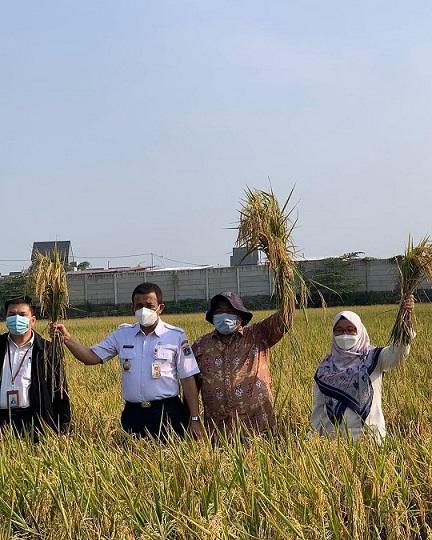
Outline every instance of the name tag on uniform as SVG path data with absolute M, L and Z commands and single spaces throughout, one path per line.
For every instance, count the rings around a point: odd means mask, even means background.
M 10 390 L 12 391 L 7 391 L 7 401 L 8 409 L 18 408 L 19 406 L 19 391 L 17 390 Z
M 152 365 L 152 377 L 153 379 L 157 379 L 161 377 L 161 366 L 160 362 L 153 362 Z

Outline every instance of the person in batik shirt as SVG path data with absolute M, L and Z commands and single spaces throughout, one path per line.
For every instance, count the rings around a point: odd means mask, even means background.
M 215 330 L 197 339 L 192 346 L 200 371 L 199 378 L 204 408 L 205 425 L 211 434 L 216 429 L 229 431 L 238 417 L 242 425 L 256 432 L 266 432 L 273 428 L 275 421 L 269 364 L 270 350 L 284 335 L 287 329 L 278 311 L 260 322 L 247 326 L 252 318 L 252 313 L 247 310 L 238 294 L 231 292 L 224 292 L 213 297 L 205 319 L 215 326 Z

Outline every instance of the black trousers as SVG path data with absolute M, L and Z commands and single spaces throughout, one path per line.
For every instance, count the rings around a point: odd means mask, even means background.
M 37 434 L 40 430 L 40 423 L 36 415 L 29 409 L 11 409 L 10 411 L 5 409 L 0 409 L 0 429 L 6 429 L 11 427 L 16 436 L 23 436 L 27 433 L 31 434 L 34 441 L 37 441 L 38 437 Z
M 144 408 L 138 403 L 127 402 L 121 416 L 121 423 L 124 430 L 129 433 L 143 437 L 150 436 L 164 440 L 167 434 L 167 428 L 171 427 L 178 435 L 183 436 L 186 423 L 188 419 L 186 410 L 184 405 L 178 396 L 162 400 L 152 401 L 150 407 Z

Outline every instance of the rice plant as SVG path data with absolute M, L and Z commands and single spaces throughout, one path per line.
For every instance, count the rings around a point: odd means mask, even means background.
M 265 254 L 274 274 L 273 287 L 275 295 L 279 303 L 282 318 L 286 327 L 289 328 L 291 319 L 296 306 L 296 278 L 300 278 L 294 259 L 296 251 L 291 234 L 297 221 L 291 219 L 292 210 L 286 213 L 293 191 L 292 189 L 285 203 L 281 207 L 272 190 L 268 192 L 254 189 L 247 189 L 245 193 L 245 199 L 240 210 L 240 217 L 238 230 L 237 245 L 246 248 L 248 254 L 256 250 L 260 250 Z M 306 305 L 308 290 L 303 279 L 300 279 L 300 305 Z
M 30 280 L 36 296 L 39 303 L 42 316 L 47 317 L 49 321 L 53 323 L 63 320 L 66 316 L 67 309 L 69 306 L 69 296 L 67 278 L 61 254 L 56 245 L 50 256 L 39 253 L 36 253 L 36 257 L 34 265 L 30 274 Z M 61 392 L 63 392 L 65 378 L 64 365 L 64 345 L 62 337 L 56 334 L 49 343 L 44 352 L 45 364 L 45 374 L 47 374 L 48 366 L 55 371 L 59 373 L 60 380 L 59 381 Z M 54 395 L 54 377 L 52 377 L 52 392 Z
M 222 437 L 218 446 L 214 448 L 209 441 L 180 440 L 174 436 L 164 448 L 152 441 L 136 439 L 122 432 L 119 420 L 123 405 L 120 395 L 120 369 L 116 360 L 92 368 L 79 364 L 67 351 L 65 360 L 73 412 L 71 433 L 61 437 L 48 434 L 35 446 L 30 439 L 18 439 L 9 432 L 0 434 L 0 538 L 63 540 L 321 540 L 420 540 L 432 538 L 432 411 L 430 405 L 430 382 L 432 378 L 432 363 L 428 362 L 432 332 L 432 304 L 418 304 L 418 335 L 406 364 L 406 378 L 393 369 L 386 376 L 383 403 L 388 433 L 385 443 L 380 447 L 367 437 L 356 443 L 309 434 L 308 416 L 310 412 L 312 382 L 317 362 L 328 351 L 332 319 L 339 308 L 308 310 L 309 324 L 296 312 L 295 325 L 303 352 L 300 365 L 286 339 L 274 346 L 271 366 L 273 379 L 280 378 L 280 390 L 275 405 L 278 421 L 275 434 L 266 438 L 235 433 L 234 440 Z M 124 316 L 68 320 L 68 327 L 81 343 L 92 345 L 127 320 Z M 356 307 L 375 344 L 384 343 L 397 313 L 397 306 Z M 166 322 L 185 329 L 191 341 L 209 330 L 202 314 L 164 315 Z M 257 321 L 267 316 L 270 312 L 256 312 L 254 316 Z M 45 329 L 46 321 L 37 321 L 37 330 Z
M 402 344 L 407 346 L 415 335 L 415 321 L 414 314 L 403 306 L 403 302 L 406 297 L 415 293 L 422 281 L 427 280 L 432 280 L 432 245 L 427 236 L 415 246 L 413 240 L 410 236 L 405 253 L 402 257 L 396 258 L 400 277 L 400 291 L 401 303 L 397 317 L 390 338 L 390 342 L 396 345 Z

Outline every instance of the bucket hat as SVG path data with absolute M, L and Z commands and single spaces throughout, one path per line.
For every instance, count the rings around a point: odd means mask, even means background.
M 241 298 L 237 293 L 227 291 L 218 294 L 211 298 L 210 305 L 205 317 L 208 322 L 213 323 L 213 316 L 219 300 L 223 300 L 229 302 L 232 308 L 241 313 L 242 317 L 242 327 L 248 324 L 252 318 L 253 314 L 245 307 Z

